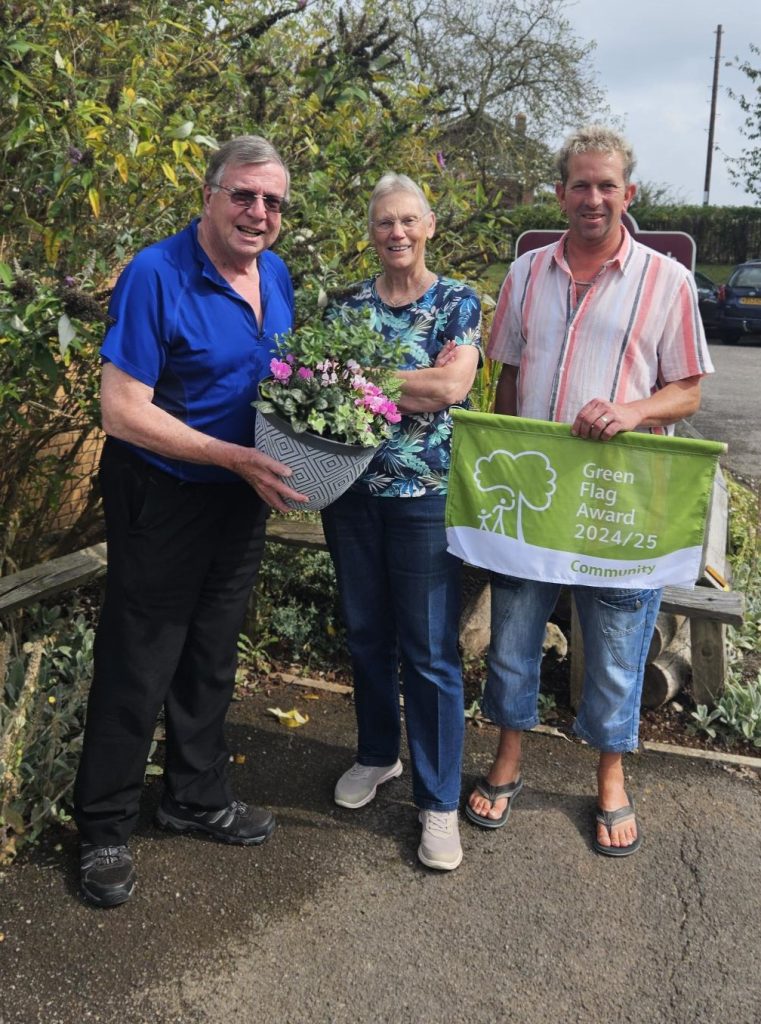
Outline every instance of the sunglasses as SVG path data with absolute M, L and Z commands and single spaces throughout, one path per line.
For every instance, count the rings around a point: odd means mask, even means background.
M 238 207 L 247 209 L 254 205 L 257 200 L 261 199 L 266 211 L 273 213 L 281 213 L 287 209 L 288 203 L 285 198 L 277 195 L 258 193 L 251 190 L 232 188 L 219 184 L 210 186 L 215 190 L 221 190 L 228 194 L 232 204 Z

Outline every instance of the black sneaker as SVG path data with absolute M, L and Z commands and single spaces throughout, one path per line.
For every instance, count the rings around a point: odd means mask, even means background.
M 106 907 L 115 906 L 125 902 L 132 896 L 136 882 L 136 873 L 131 853 L 126 845 L 116 846 L 96 846 L 92 844 L 82 843 L 80 849 L 80 882 L 82 895 L 95 906 Z
M 200 831 L 226 843 L 244 845 L 253 845 L 261 843 L 271 834 L 275 827 L 275 817 L 269 810 L 250 806 L 240 801 L 234 801 L 227 806 L 216 810 L 195 810 L 191 807 L 177 802 L 165 791 L 156 815 L 156 824 L 163 828 L 179 833 L 191 831 Z

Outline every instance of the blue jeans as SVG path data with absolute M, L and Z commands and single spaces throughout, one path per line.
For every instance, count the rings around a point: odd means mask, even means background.
M 624 752 L 636 749 L 638 742 L 639 714 L 645 663 L 661 599 L 661 590 L 572 587 L 583 637 L 585 667 L 582 698 L 574 726 L 575 734 L 603 752 Z M 487 680 L 482 702 L 483 714 L 504 728 L 526 730 L 539 723 L 537 709 L 543 641 L 546 623 L 556 604 L 561 585 L 520 579 L 493 573 L 491 577 L 491 641 Z
M 324 530 L 335 568 L 353 668 L 358 738 L 357 760 L 364 765 L 383 766 L 395 763 L 400 749 L 399 667 L 400 661 L 415 804 L 424 810 L 455 810 L 459 802 L 464 724 L 463 688 L 458 646 L 461 562 L 447 552 L 444 522 L 445 497 L 436 495 L 413 498 L 377 497 L 348 492 L 322 512 Z

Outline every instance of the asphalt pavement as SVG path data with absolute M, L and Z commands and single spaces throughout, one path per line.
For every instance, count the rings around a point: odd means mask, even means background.
M 759 384 L 761 380 L 761 337 L 750 336 L 737 345 L 725 345 L 709 339 L 710 354 L 715 367 L 715 373 L 703 379 L 701 408 L 690 420 L 691 425 L 705 438 L 727 442 L 728 450 L 721 460 L 723 465 L 742 480 L 753 485 L 758 489 L 761 484 L 761 407 L 759 401 Z
M 244 849 L 159 832 L 150 822 L 160 794 L 160 778 L 146 787 L 139 829 L 132 841 L 140 879 L 132 901 L 111 911 L 89 908 L 77 895 L 75 831 L 60 829 L 0 877 L 0 1023 L 5 1024 L 227 1024 L 260 1020 L 280 1024 L 539 1024 L 618 1021 L 622 1024 L 757 1024 L 761 1017 L 759 922 L 761 918 L 761 787 L 756 769 L 652 753 L 632 755 L 626 765 L 644 836 L 642 850 L 623 861 L 600 857 L 591 849 L 595 753 L 580 743 L 538 733 L 526 737 L 525 784 L 506 828 L 491 834 L 461 821 L 464 861 L 455 873 L 430 872 L 415 859 L 419 833 L 408 772 L 381 788 L 375 802 L 353 813 L 332 804 L 333 782 L 353 759 L 354 723 L 350 698 L 283 684 L 234 705 L 229 718 L 230 748 L 246 760 L 233 768 L 238 792 L 274 807 L 279 828 L 263 847 Z M 497 730 L 468 724 L 466 743 L 466 780 L 488 768 Z M 266 709 L 277 706 L 310 715 L 306 726 L 286 730 Z

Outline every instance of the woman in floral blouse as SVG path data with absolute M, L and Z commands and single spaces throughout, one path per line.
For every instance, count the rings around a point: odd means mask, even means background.
M 401 775 L 399 683 L 401 674 L 414 797 L 423 829 L 417 856 L 427 866 L 443 870 L 456 869 L 462 858 L 457 820 L 464 726 L 463 690 L 458 645 L 461 562 L 447 552 L 444 519 L 452 431 L 451 406 L 465 404 L 480 358 L 480 302 L 471 287 L 429 271 L 425 261 L 426 241 L 434 235 L 435 217 L 421 188 L 405 175 L 385 174 L 375 187 L 369 205 L 369 233 L 383 269 L 377 277 L 358 284 L 330 313 L 340 318 L 345 310 L 370 307 L 378 332 L 405 342 L 405 360 L 399 371 L 403 395 L 397 404 L 403 415 L 359 482 L 322 513 L 324 529 L 336 570 L 353 667 L 358 736 L 356 763 L 336 782 L 335 803 L 356 810 L 374 799 L 378 785 Z

